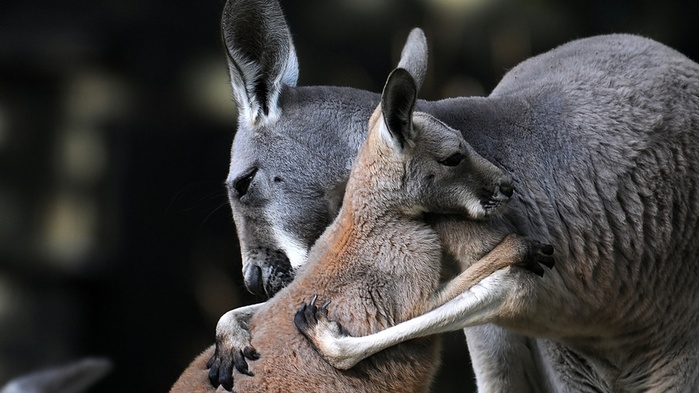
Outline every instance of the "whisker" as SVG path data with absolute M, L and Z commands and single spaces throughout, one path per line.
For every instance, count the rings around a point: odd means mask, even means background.
M 187 212 L 194 210 L 200 206 L 205 204 L 206 202 L 215 201 L 221 198 L 222 196 L 226 196 L 226 192 L 218 192 L 202 197 L 194 202 L 192 206 L 183 210 Z M 227 206 L 228 203 L 227 198 L 222 204 Z M 218 209 L 222 206 L 217 206 L 216 209 Z
M 217 212 L 222 208 L 228 206 L 228 202 L 227 201 L 219 204 L 219 205 L 212 209 L 212 211 L 207 214 L 203 220 L 203 221 L 199 227 L 199 231 L 203 229 L 207 221 Z
M 189 212 L 201 206 L 210 201 L 219 199 L 223 196 L 227 199 L 227 193 L 225 188 L 221 187 L 220 183 L 206 182 L 199 182 L 197 183 L 192 183 L 185 186 L 174 195 L 166 207 L 166 211 L 170 211 L 177 207 L 179 211 Z M 212 184 L 216 184 L 216 188 L 214 190 L 211 186 Z M 192 201 L 195 197 L 196 199 Z

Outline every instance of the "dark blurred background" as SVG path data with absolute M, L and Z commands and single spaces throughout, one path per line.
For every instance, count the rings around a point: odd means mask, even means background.
M 4 0 L 0 6 L 0 386 L 13 376 L 91 355 L 108 356 L 116 365 L 110 376 L 94 388 L 93 392 L 166 391 L 192 358 L 213 341 L 216 321 L 224 311 L 256 300 L 243 291 L 238 246 L 222 182 L 226 175 L 236 115 L 228 84 L 218 25 L 224 0 L 191 1 L 123 0 L 23 1 Z M 282 1 L 295 41 L 301 69 L 300 84 L 348 85 L 379 92 L 411 27 L 422 26 L 430 42 L 431 71 L 421 94 L 423 98 L 487 94 L 507 70 L 526 58 L 576 38 L 602 33 L 627 32 L 650 36 L 698 60 L 698 1 L 423 0 L 289 0 Z M 470 391 L 473 386 L 462 333 L 446 337 L 443 366 L 435 392 Z

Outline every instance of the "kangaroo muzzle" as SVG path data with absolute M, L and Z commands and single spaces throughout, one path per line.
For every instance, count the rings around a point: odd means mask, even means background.
M 282 251 L 266 248 L 257 248 L 247 252 L 244 258 L 244 265 L 243 269 L 244 281 L 247 290 L 252 294 L 262 296 L 271 297 L 293 280 L 294 276 L 294 270 L 288 258 Z

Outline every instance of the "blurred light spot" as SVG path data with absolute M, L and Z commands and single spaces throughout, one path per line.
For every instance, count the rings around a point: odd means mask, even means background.
M 217 122 L 228 123 L 233 124 L 237 118 L 235 103 L 232 96 L 228 72 L 225 63 L 216 58 L 200 61 L 185 70 L 184 81 L 184 94 L 189 104 L 194 111 Z
M 91 122 L 102 121 L 122 115 L 127 111 L 129 100 L 127 92 L 127 85 L 99 70 L 88 69 L 77 73 L 75 77 L 70 81 L 65 100 L 67 119 L 72 122 Z
M 74 127 L 59 134 L 60 139 L 59 144 L 59 167 L 68 180 L 84 183 L 94 182 L 103 174 L 107 164 L 107 150 L 103 135 L 94 130 L 86 128 Z
M 3 217 L 0 220 L 0 244 L 4 247 L 11 248 L 18 237 L 21 237 L 22 206 L 18 195 L 5 188 L 0 190 L 0 217 Z
M 94 245 L 97 220 L 97 210 L 93 201 L 87 198 L 81 198 L 71 193 L 63 192 L 50 202 L 43 228 L 43 250 L 51 260 L 67 268 L 77 268 L 77 264 L 83 262 L 83 258 L 92 250 Z
M 344 6 L 354 11 L 360 12 L 368 14 L 375 14 L 389 9 L 395 6 L 391 1 L 383 0 L 378 1 L 376 0 L 343 0 L 342 2 Z
M 442 88 L 441 97 L 451 97 L 474 96 L 481 96 L 485 95 L 485 90 L 480 82 L 476 79 L 472 77 L 462 75 L 451 78 Z
M 446 13 L 453 13 L 455 12 L 461 14 L 476 11 L 484 6 L 494 2 L 493 0 L 426 0 L 429 6 Z
M 508 19 L 494 28 L 491 37 L 491 47 L 493 59 L 493 65 L 495 69 L 502 70 L 510 69 L 523 60 L 531 56 L 531 41 L 529 29 L 522 20 L 518 20 Z

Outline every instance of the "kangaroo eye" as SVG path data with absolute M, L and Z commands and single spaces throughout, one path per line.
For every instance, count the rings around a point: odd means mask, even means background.
M 257 172 L 258 168 L 253 168 L 246 173 L 235 180 L 233 186 L 239 198 L 243 196 L 248 193 L 249 187 Z
M 445 166 L 449 166 L 451 167 L 459 165 L 464 158 L 464 155 L 460 153 L 455 153 L 443 160 L 439 161 L 440 164 Z

